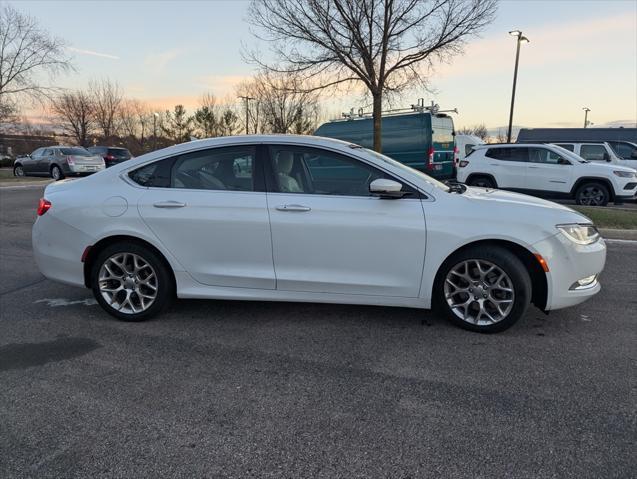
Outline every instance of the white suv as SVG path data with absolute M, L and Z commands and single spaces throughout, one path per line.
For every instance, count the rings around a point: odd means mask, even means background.
M 560 142 L 554 144 L 568 150 L 588 161 L 602 163 L 610 163 L 635 169 L 637 169 L 637 156 L 633 157 L 631 152 L 631 158 L 625 158 L 620 155 L 613 149 L 609 143 L 605 142 L 589 143 Z M 626 143 L 620 144 L 625 146 Z
M 602 164 L 589 162 L 569 151 L 558 146 L 546 144 L 499 144 L 476 146 L 471 154 L 458 165 L 457 180 L 467 185 L 506 189 L 531 193 L 542 196 L 574 198 L 578 204 L 584 205 L 605 206 L 610 200 L 618 203 L 634 197 L 637 192 L 637 173 L 634 169 L 607 163 Z

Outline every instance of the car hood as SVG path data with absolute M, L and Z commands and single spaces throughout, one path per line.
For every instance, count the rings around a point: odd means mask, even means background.
M 580 163 L 579 166 L 586 169 L 584 171 L 592 173 L 597 172 L 602 174 L 613 175 L 612 170 L 619 171 L 635 172 L 636 170 L 632 168 L 612 163 L 603 163 L 590 162 L 586 163 Z
M 574 210 L 564 205 L 558 204 L 554 202 L 539 198 L 527 195 L 498 189 L 474 187 L 467 187 L 467 191 L 462 194 L 477 200 L 492 201 L 525 205 L 529 205 L 558 210 L 573 212 Z

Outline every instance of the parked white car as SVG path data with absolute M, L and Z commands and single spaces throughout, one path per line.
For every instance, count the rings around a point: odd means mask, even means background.
M 40 203 L 32 239 L 36 262 L 45 277 L 72 285 L 90 287 L 101 307 L 118 318 L 137 322 L 161 312 L 173 297 L 347 303 L 425 308 L 436 307 L 455 323 L 473 331 L 494 332 L 508 328 L 524 314 L 530 301 L 543 310 L 555 310 L 580 303 L 600 291 L 598 276 L 605 265 L 606 247 L 590 219 L 564 206 L 520 194 L 454 185 L 450 187 L 387 157 L 351 144 L 326 138 L 283 135 L 251 136 L 198 140 L 146 154 L 79 181 L 64 181 L 49 185 Z
M 613 149 L 609 143 L 605 142 L 592 143 L 590 142 L 585 143 L 562 142 L 554 144 L 572 152 L 586 160 L 591 162 L 606 163 L 610 163 L 635 169 L 637 169 L 637 157 L 625 158 L 621 156 Z M 622 141 L 621 146 L 624 147 L 629 143 Z
M 589 162 L 569 151 L 556 145 L 540 144 L 494 144 L 475 147 L 473 153 L 458 164 L 457 181 L 470 185 L 491 188 L 499 188 L 528 193 L 540 196 L 574 198 L 578 204 L 586 205 L 605 206 L 610 200 L 618 203 L 634 197 L 637 192 L 637 172 L 633 169 L 613 164 Z

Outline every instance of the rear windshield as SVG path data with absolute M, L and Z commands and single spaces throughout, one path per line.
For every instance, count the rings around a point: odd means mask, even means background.
M 90 152 L 83 148 L 60 148 L 61 153 L 65 155 L 82 156 L 92 156 Z
M 113 156 L 117 158 L 130 158 L 130 153 L 128 150 L 121 148 L 109 148 L 108 150 L 108 154 Z

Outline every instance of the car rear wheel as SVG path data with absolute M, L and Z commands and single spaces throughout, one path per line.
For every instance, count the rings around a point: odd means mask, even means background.
M 16 166 L 15 165 L 13 172 L 14 176 L 19 177 L 24 177 L 25 175 L 25 173 L 23 167 L 20 165 Z
M 53 165 L 51 169 L 51 177 L 56 181 L 60 180 L 64 178 L 64 175 L 62 171 L 59 166 L 55 165 Z
M 121 242 L 107 247 L 98 254 L 92 266 L 91 277 L 91 284 L 95 298 L 102 307 L 110 314 L 123 321 L 142 321 L 157 315 L 168 306 L 174 295 L 174 283 L 165 262 L 153 250 L 133 242 Z
M 509 328 L 518 321 L 526 311 L 530 302 L 532 288 L 529 274 L 522 262 L 508 250 L 495 246 L 481 246 L 460 252 L 445 261 L 437 278 L 434 300 L 438 309 L 453 323 L 465 329 L 485 333 L 499 332 Z
M 470 186 L 474 186 L 486 188 L 495 188 L 496 186 L 495 182 L 490 178 L 485 176 L 473 176 L 468 183 Z
M 609 189 L 604 184 L 596 182 L 589 182 L 591 183 L 586 183 L 580 186 L 577 190 L 575 198 L 578 205 L 597 206 L 606 206 L 610 199 Z

